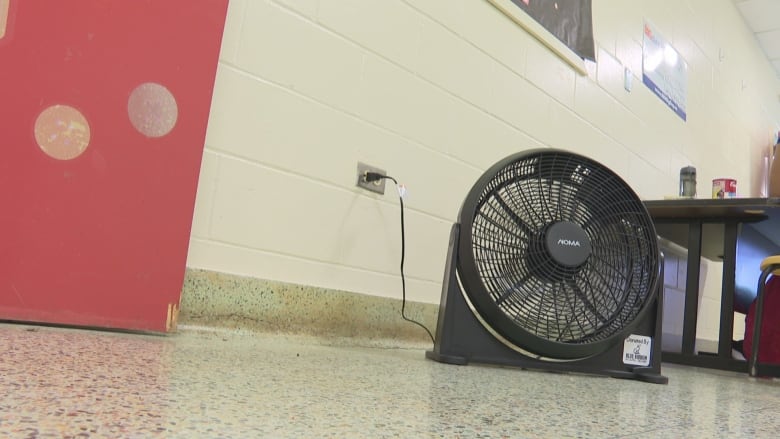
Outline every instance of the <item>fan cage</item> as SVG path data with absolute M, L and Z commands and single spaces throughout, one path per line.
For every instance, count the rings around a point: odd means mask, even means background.
M 660 270 L 656 233 L 652 222 L 640 199 L 619 176 L 593 160 L 570 152 L 551 150 L 535 150 L 512 156 L 494 166 L 475 184 L 461 211 L 461 223 L 464 231 L 459 258 L 459 268 L 469 297 L 486 322 L 509 341 L 538 354 L 562 357 L 589 355 L 615 342 L 632 327 L 653 299 Z M 550 226 L 562 222 L 570 222 L 581 228 L 590 244 L 590 254 L 583 264 L 574 267 L 559 263 L 546 247 L 545 238 Z

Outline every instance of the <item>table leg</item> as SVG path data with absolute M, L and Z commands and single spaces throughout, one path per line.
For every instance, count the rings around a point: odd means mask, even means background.
M 698 309 L 698 298 L 699 292 L 700 270 L 702 223 L 693 221 L 689 224 L 688 241 L 688 250 L 686 284 L 682 344 L 681 354 L 686 355 L 693 355 L 695 347 Z
M 738 224 L 735 222 L 726 222 L 724 225 L 724 237 L 722 291 L 721 297 L 718 351 L 718 357 L 731 358 L 733 330 L 736 259 L 737 238 L 738 232 Z

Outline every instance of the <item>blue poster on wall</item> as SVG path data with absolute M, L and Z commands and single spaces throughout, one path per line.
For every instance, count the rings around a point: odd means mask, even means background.
M 686 109 L 687 87 L 687 63 L 679 54 L 653 27 L 649 22 L 645 22 L 643 36 L 643 83 L 652 91 L 683 120 L 687 120 Z

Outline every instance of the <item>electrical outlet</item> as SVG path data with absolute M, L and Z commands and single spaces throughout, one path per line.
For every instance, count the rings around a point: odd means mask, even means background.
M 386 179 L 381 179 L 377 181 L 367 182 L 365 178 L 366 172 L 374 172 L 382 175 L 386 175 L 386 171 L 360 162 L 357 163 L 357 186 L 367 190 L 381 194 L 384 194 Z

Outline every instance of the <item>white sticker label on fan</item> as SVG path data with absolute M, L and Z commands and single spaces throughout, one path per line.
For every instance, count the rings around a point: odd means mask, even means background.
M 624 340 L 623 360 L 624 364 L 640 366 L 649 366 L 652 349 L 652 338 L 645 336 L 631 334 L 631 335 Z

